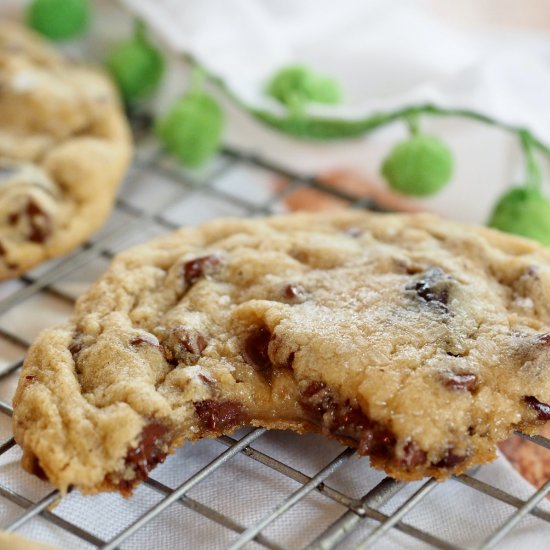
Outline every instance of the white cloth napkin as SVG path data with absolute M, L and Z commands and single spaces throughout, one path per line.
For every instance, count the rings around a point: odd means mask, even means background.
M 550 92 L 549 47 L 541 37 L 506 33 L 475 33 L 453 28 L 430 17 L 419 2 L 341 0 L 273 1 L 209 0 L 123 0 L 127 6 L 142 16 L 173 49 L 192 52 L 249 103 L 277 108 L 259 93 L 263 82 L 280 65 L 299 60 L 341 79 L 348 99 L 338 112 L 347 117 L 429 99 L 445 105 L 477 108 L 510 123 L 527 125 L 550 144 Z M 483 221 L 495 196 L 518 174 L 516 144 L 501 132 L 466 121 L 429 120 L 425 127 L 444 136 L 456 152 L 457 172 L 451 187 L 426 205 L 453 217 Z M 230 107 L 227 143 L 250 150 L 307 173 L 338 167 L 354 167 L 375 179 L 380 158 L 404 131 L 396 127 L 363 139 L 335 144 L 305 144 L 277 134 Z M 451 480 L 439 486 L 404 518 L 405 522 L 468 548 L 506 521 L 514 509 Z M 189 496 L 248 526 L 259 520 L 300 485 L 240 455 L 190 492 Z M 222 548 L 237 536 L 176 503 L 121 546 L 130 549 Z M 129 501 L 114 495 L 83 497 L 75 493 L 63 500 L 56 513 L 108 540 L 161 498 L 143 485 Z M 316 492 L 264 532 L 267 537 L 287 548 L 301 548 L 344 512 L 343 508 Z M 253 446 L 312 475 L 342 450 L 340 446 L 316 436 L 273 433 L 261 437 Z M 205 441 L 184 447 L 154 472 L 154 477 L 173 488 L 217 456 L 222 448 L 218 442 Z M 69 316 L 69 311 L 43 298 L 30 301 L 0 320 L 11 331 L 32 338 L 36 329 Z M 36 501 L 52 488 L 21 471 L 18 448 L 0 456 L 0 483 Z M 359 497 L 383 477 L 369 467 L 367 459 L 355 460 L 326 482 L 349 496 Z M 529 516 L 499 545 L 499 549 L 547 549 L 550 538 L 550 526 Z M 521 498 L 528 498 L 534 490 L 501 458 L 479 470 L 477 477 Z M 27 523 L 19 532 L 67 548 L 88 548 L 87 544 L 40 519 Z M 380 549 L 428 547 L 414 539 L 393 530 L 375 546 Z M 185 75 L 171 74 L 160 103 L 181 93 Z M 0 497 L 0 526 L 8 523 L 21 514 L 21 509 Z M 153 174 L 147 177 L 148 189 L 140 188 L 142 202 L 153 201 L 163 184 Z M 376 524 L 367 520 L 341 548 L 353 548 Z M 390 513 L 420 486 L 414 482 L 381 510 Z M 15 385 L 15 377 L 0 384 L 0 399 L 10 400 Z M 81 285 L 90 282 L 96 275 L 86 268 L 69 280 Z M 12 433 L 6 417 L 0 414 L 0 442 Z M 0 364 L 14 360 L 21 350 L 1 349 Z M 9 283 L 0 290 L 12 291 L 18 283 Z M 106 20 L 105 29 L 123 27 Z

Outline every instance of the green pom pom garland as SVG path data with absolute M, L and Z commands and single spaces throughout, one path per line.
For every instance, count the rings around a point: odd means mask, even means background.
M 437 193 L 450 181 L 453 173 L 453 157 L 449 148 L 438 137 L 425 135 L 414 135 L 414 136 L 398 144 L 384 161 L 382 167 L 382 173 L 391 188 L 399 193 L 416 196 L 428 196 Z
M 223 111 L 215 99 L 204 92 L 193 91 L 177 100 L 165 116 L 158 121 L 156 128 L 156 133 L 166 149 L 187 166 L 195 168 L 202 165 L 219 149 L 223 130 L 224 120 Z
M 270 96 L 276 99 L 292 111 L 300 112 L 308 103 L 313 102 L 328 104 L 337 104 L 341 102 L 342 95 L 341 90 L 337 82 L 333 79 L 329 77 L 315 73 L 308 68 L 302 65 L 290 65 L 279 70 L 268 83 L 266 87 L 266 93 Z
M 534 239 L 545 245 L 550 245 L 550 200 L 538 189 L 530 187 L 514 187 L 504 194 L 497 203 L 490 217 L 489 226 L 502 231 Z
M 64 40 L 75 37 L 83 33 L 86 29 L 89 23 L 90 7 L 88 0 L 33 0 L 29 5 L 26 14 L 28 25 L 41 34 L 53 40 Z
M 134 37 L 115 46 L 105 61 L 106 66 L 116 83 L 125 102 L 132 103 L 149 97 L 158 87 L 163 75 L 165 63 L 162 55 L 147 39 L 143 24 L 137 22 Z

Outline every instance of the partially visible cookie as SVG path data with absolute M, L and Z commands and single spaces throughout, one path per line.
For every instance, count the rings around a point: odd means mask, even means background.
M 31 32 L 12 23 L 0 22 L 0 280 L 22 273 L 43 261 L 66 253 L 84 241 L 104 222 L 111 209 L 117 189 L 129 161 L 131 146 L 129 130 L 116 93 L 108 78 L 99 72 L 67 61 Z
M 243 425 L 319 432 L 357 447 L 360 454 L 369 455 L 374 466 L 403 481 L 434 475 L 439 480 L 495 458 L 496 444 L 516 428 L 532 434 L 550 418 L 550 250 L 527 240 L 426 215 L 386 215 L 346 210 L 338 213 L 301 214 L 254 220 L 222 220 L 179 231 L 118 255 L 105 275 L 78 301 L 70 323 L 44 331 L 28 352 L 14 401 L 14 435 L 24 452 L 24 468 L 48 479 L 63 491 L 72 484 L 85 492 L 117 489 L 125 495 L 174 449 L 185 441 L 227 433 Z
M 57 550 L 53 546 L 43 543 L 25 538 L 17 534 L 9 532 L 0 531 L 0 550 Z

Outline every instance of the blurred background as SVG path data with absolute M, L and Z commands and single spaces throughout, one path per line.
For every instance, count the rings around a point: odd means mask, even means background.
M 279 114 L 282 108 L 264 94 L 265 83 L 279 67 L 298 62 L 335 78 L 343 89 L 343 103 L 335 106 L 312 105 L 309 114 L 353 120 L 380 112 L 391 112 L 402 107 L 427 102 L 450 108 L 469 108 L 508 124 L 528 128 L 545 143 L 550 143 L 550 44 L 547 31 L 550 24 L 550 3 L 540 0 L 467 0 L 459 3 L 448 0 L 370 0 L 254 2 L 207 0 L 201 2 L 124 0 L 122 5 L 145 19 L 157 38 L 171 50 L 192 54 L 214 74 L 223 79 L 230 91 L 247 104 Z M 224 138 L 226 143 L 241 150 L 253 152 L 305 174 L 315 174 L 360 195 L 370 194 L 390 208 L 431 210 L 456 219 L 485 223 L 498 197 L 513 184 L 523 180 L 524 164 L 517 138 L 501 129 L 461 118 L 421 117 L 421 131 L 441 137 L 454 153 L 455 167 L 452 182 L 436 195 L 420 200 L 391 193 L 380 174 L 380 165 L 396 143 L 406 138 L 408 131 L 402 122 L 393 123 L 363 137 L 338 141 L 309 143 L 282 135 L 257 122 L 223 94 L 217 94 L 229 116 Z M 156 97 L 155 108 L 162 112 L 186 86 L 187 67 L 174 70 Z M 311 209 L 332 208 L 330 201 L 315 202 L 313 196 L 295 198 L 294 207 Z
M 516 136 L 499 128 L 459 117 L 420 116 L 419 125 L 423 133 L 440 137 L 450 148 L 455 159 L 452 181 L 437 194 L 419 199 L 390 192 L 379 169 L 396 143 L 405 139 L 409 132 L 402 120 L 389 124 L 368 135 L 345 140 L 310 142 L 290 137 L 265 126 L 243 109 L 243 105 L 279 115 L 285 114 L 281 105 L 265 94 L 265 84 L 279 68 L 297 62 L 336 79 L 342 90 L 343 101 L 338 105 L 311 104 L 307 109 L 308 115 L 352 121 L 426 102 L 442 107 L 470 109 L 508 125 L 527 128 L 545 144 L 550 144 L 550 2 L 543 0 L 338 0 L 264 1 L 225 0 L 97 0 L 93 3 L 95 16 L 87 37 L 86 52 L 102 60 L 114 43 L 130 35 L 134 15 L 145 21 L 151 40 L 165 52 L 170 62 L 161 86 L 147 106 L 160 115 L 188 88 L 190 67 L 181 55 L 193 55 L 212 75 L 221 79 L 233 98 L 214 85 L 208 88 L 222 104 L 227 120 L 222 141 L 237 150 L 254 153 L 303 174 L 316 175 L 359 196 L 371 195 L 388 208 L 434 211 L 455 219 L 486 223 L 497 199 L 512 185 L 524 181 L 524 159 Z M 311 195 L 294 197 L 290 208 L 329 209 L 343 204 Z M 2 9 L 19 17 L 23 0 L 2 0 Z M 542 169 L 546 173 L 546 159 L 540 158 Z

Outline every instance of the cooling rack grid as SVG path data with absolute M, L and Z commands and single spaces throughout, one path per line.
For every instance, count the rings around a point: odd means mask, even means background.
M 198 530 L 216 531 L 219 548 L 307 548 L 312 549 L 389 547 L 384 543 L 398 532 L 406 548 L 464 548 L 440 534 L 407 522 L 407 515 L 442 485 L 430 480 L 407 485 L 379 474 L 375 482 L 358 488 L 359 493 L 350 495 L 333 482 L 335 476 L 345 477 L 357 462 L 354 451 L 331 443 L 329 459 L 323 462 L 319 456 L 309 462 L 300 459 L 300 435 L 266 432 L 260 429 L 239 431 L 236 436 L 185 446 L 156 470 L 131 499 L 123 501 L 118 495 L 83 497 L 74 492 L 62 497 L 47 484 L 19 471 L 18 483 L 6 483 L 2 472 L 18 469 L 19 450 L 10 434 L 11 398 L 26 349 L 39 330 L 68 317 L 75 299 L 106 267 L 110 259 L 118 250 L 184 224 L 188 225 L 223 216 L 254 216 L 284 211 L 285 198 L 305 190 L 336 198 L 354 208 L 378 209 L 370 199 L 354 197 L 314 178 L 303 177 L 255 157 L 226 148 L 204 173 L 190 173 L 176 166 L 145 133 L 140 132 L 135 161 L 122 187 L 113 214 L 106 226 L 80 249 L 63 259 L 55 260 L 14 281 L 0 284 L 0 503 L 10 507 L 0 522 L 0 528 L 24 533 L 31 523 L 40 521 L 55 533 L 68 534 L 73 548 L 154 548 L 160 530 L 169 528 L 159 518 L 167 514 L 177 518 L 175 524 L 180 528 L 181 548 L 198 548 L 185 543 Z M 506 508 L 506 520 L 489 532 L 472 533 L 470 548 L 494 548 L 529 516 L 541 524 L 550 523 L 550 513 L 538 505 L 550 491 L 550 480 L 523 500 L 477 477 L 482 468 L 449 480 L 444 484 L 458 484 L 486 496 L 486 511 L 495 505 Z M 266 496 L 268 506 L 248 522 L 225 511 L 219 500 L 245 498 L 239 488 L 252 465 L 260 487 L 265 471 L 280 477 L 280 492 Z M 299 506 L 308 499 L 321 509 L 330 502 L 331 514 L 323 523 L 299 527 L 300 537 L 278 541 L 270 527 L 277 522 L 303 521 Z M 184 479 L 164 481 L 160 474 L 169 462 L 173 471 L 189 463 L 200 464 Z M 113 528 L 109 523 L 110 510 L 124 507 L 128 521 Z M 210 479 L 217 479 L 208 493 L 212 500 L 194 498 L 192 489 L 206 485 Z M 221 494 L 217 484 L 234 479 L 232 495 Z M 105 530 L 89 527 L 88 515 L 100 520 L 105 515 Z M 529 441 L 550 451 L 550 440 L 532 436 Z M 31 490 L 24 490 L 25 484 L 31 483 Z

